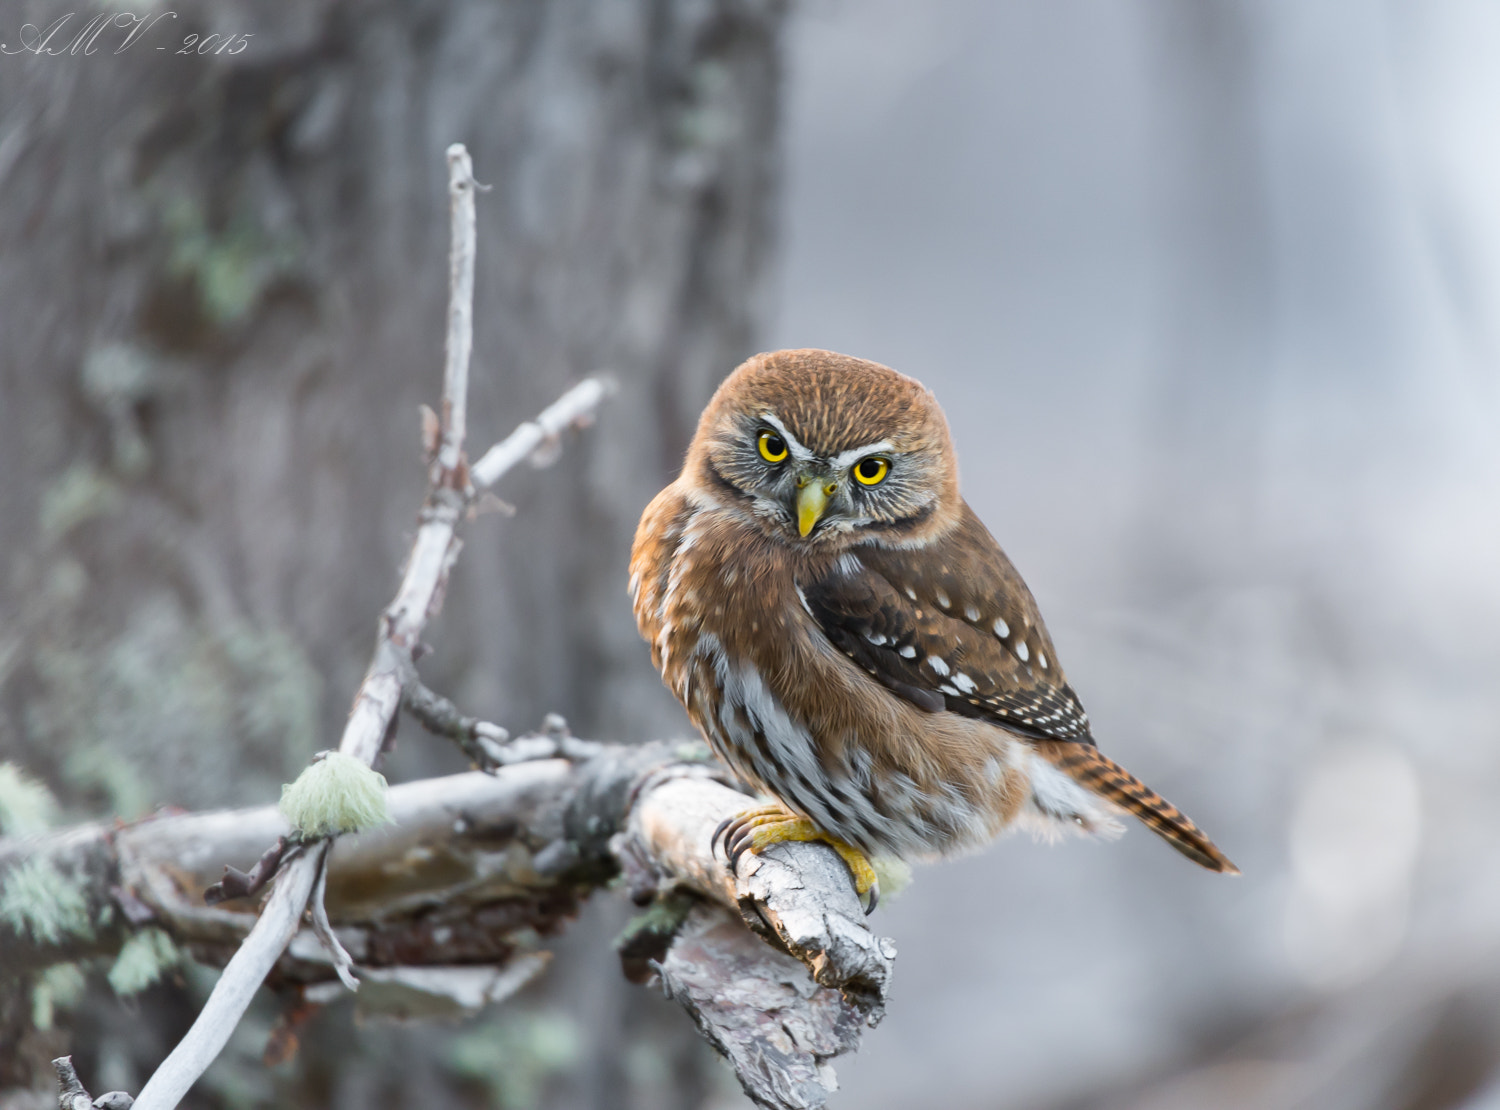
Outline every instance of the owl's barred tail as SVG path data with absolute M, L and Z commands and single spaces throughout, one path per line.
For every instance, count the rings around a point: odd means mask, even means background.
M 1126 770 L 1090 745 L 1072 741 L 1043 741 L 1036 744 L 1041 754 L 1054 766 L 1068 775 L 1076 782 L 1130 813 L 1188 858 L 1211 871 L 1239 875 L 1239 870 L 1188 817 Z

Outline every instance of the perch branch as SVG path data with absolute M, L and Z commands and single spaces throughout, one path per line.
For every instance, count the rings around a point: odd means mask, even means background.
M 880 1020 L 896 954 L 893 942 L 872 933 L 846 867 L 833 850 L 820 843 L 780 843 L 757 855 L 745 852 L 733 874 L 711 848 L 713 832 L 723 820 L 746 807 L 745 795 L 674 767 L 660 773 L 664 780 L 643 790 L 630 815 L 629 834 L 658 873 L 660 890 L 683 885 L 740 912 L 750 927 L 807 965 L 818 984 L 839 991 L 872 1025 Z
M 820 843 L 776 846 L 730 875 L 708 840 L 722 814 L 744 805 L 746 798 L 721 784 L 702 744 L 681 742 L 625 745 L 574 740 L 594 750 L 589 760 L 548 759 L 394 786 L 389 793 L 390 825 L 337 839 L 329 851 L 326 905 L 330 929 L 361 966 L 364 983 L 355 1003 L 365 1012 L 409 1012 L 420 995 L 425 1012 L 457 1013 L 519 986 L 542 965 L 535 938 L 555 932 L 585 897 L 624 870 L 637 901 L 689 892 L 687 920 L 673 923 L 656 954 L 663 985 L 734 1065 L 747 1089 L 763 1106 L 815 1106 L 832 1077 L 827 1060 L 854 1047 L 861 1027 L 883 1009 L 893 947 L 871 933 L 842 860 Z M 122 829 L 103 822 L 28 841 L 0 841 L 0 868 L 24 854 L 45 854 L 65 872 L 98 876 L 97 885 L 144 908 L 139 924 L 162 928 L 202 961 L 224 960 L 255 924 L 253 901 L 238 898 L 209 911 L 195 897 L 227 860 L 244 867 L 287 826 L 274 806 L 244 810 L 156 817 Z M 277 981 L 321 1002 L 342 991 L 327 952 L 310 927 L 301 929 L 276 963 Z M 65 951 L 30 939 L 0 959 L 16 966 L 46 965 Z M 769 946 L 742 928 L 741 915 L 754 922 Z M 800 1091 L 800 1101 L 778 1101 L 777 1091 Z M 125 937 L 118 933 L 97 943 L 117 948 Z M 781 1028 L 798 1030 L 789 1046 Z

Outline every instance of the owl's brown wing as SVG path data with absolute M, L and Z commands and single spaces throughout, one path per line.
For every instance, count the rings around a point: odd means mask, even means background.
M 1093 742 L 1087 715 L 1068 684 L 1029 590 L 987 529 L 965 504 L 960 525 L 940 539 L 919 548 L 858 547 L 835 563 L 819 580 L 800 584 L 809 611 L 832 643 L 893 692 L 929 712 L 948 711 L 984 719 L 1030 738 Z

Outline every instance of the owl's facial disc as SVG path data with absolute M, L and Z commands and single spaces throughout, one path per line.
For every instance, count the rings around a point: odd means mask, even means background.
M 910 451 L 902 437 L 892 433 L 881 439 L 850 445 L 850 438 L 833 439 L 825 429 L 808 430 L 783 421 L 777 413 L 763 409 L 731 413 L 717 428 L 704 460 L 717 479 L 746 498 L 741 504 L 771 532 L 816 546 L 856 542 L 870 535 L 869 529 L 884 530 L 927 513 L 934 494 L 927 479 L 928 465 L 922 450 Z

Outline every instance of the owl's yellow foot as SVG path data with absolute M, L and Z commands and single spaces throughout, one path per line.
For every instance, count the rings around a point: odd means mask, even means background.
M 822 842 L 833 848 L 848 866 L 861 902 L 869 894 L 866 914 L 873 912 L 879 900 L 879 889 L 877 876 L 868 858 L 859 850 L 827 833 L 810 820 L 796 815 L 778 805 L 768 805 L 743 811 L 725 820 L 715 831 L 713 842 L 715 849 L 722 836 L 731 868 L 735 867 L 741 855 L 746 851 L 757 854 L 773 844 L 787 842 Z

